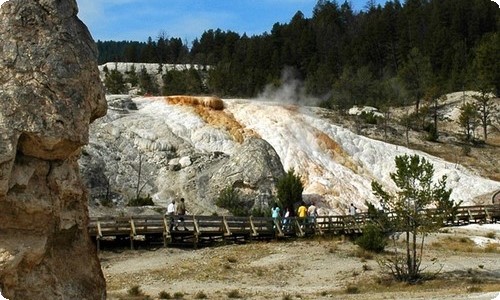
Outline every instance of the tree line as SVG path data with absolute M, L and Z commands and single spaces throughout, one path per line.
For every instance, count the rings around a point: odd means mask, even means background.
M 315 6 L 311 18 L 306 18 L 300 10 L 286 24 L 276 23 L 268 32 L 253 36 L 241 35 L 235 32 L 209 29 L 191 43 L 190 47 L 179 38 L 170 38 L 162 32 L 155 41 L 150 37 L 146 43 L 127 41 L 98 41 L 100 63 L 112 61 L 170 63 L 192 63 L 212 66 L 208 73 L 205 92 L 222 96 L 253 97 L 267 87 L 284 85 L 283 70 L 288 70 L 291 77 L 301 81 L 306 92 L 324 100 L 324 105 L 347 107 L 354 104 L 365 104 L 380 106 L 387 102 L 394 104 L 410 101 L 418 106 L 425 94 L 436 88 L 442 94 L 448 92 L 481 86 L 493 90 L 497 95 L 500 88 L 500 43 L 498 34 L 499 14 L 500 8 L 490 0 L 407 0 L 402 3 L 398 0 L 387 1 L 383 7 L 369 0 L 364 11 L 354 12 L 348 1 L 340 4 L 336 1 L 319 0 Z

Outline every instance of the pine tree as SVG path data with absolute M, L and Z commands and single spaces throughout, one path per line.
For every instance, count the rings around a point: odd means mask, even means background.
M 295 174 L 293 169 L 290 169 L 283 177 L 278 180 L 277 185 L 277 197 L 281 207 L 288 208 L 292 211 L 294 211 L 295 205 L 302 201 L 303 183 L 302 183 L 300 175 Z
M 460 108 L 461 113 L 460 113 L 458 122 L 464 131 L 465 139 L 466 141 L 470 141 L 473 139 L 473 135 L 476 128 L 479 115 L 476 105 L 473 103 L 464 103 Z
M 390 220 L 391 228 L 394 232 L 403 232 L 406 237 L 405 242 L 405 253 L 398 252 L 394 239 L 395 251 L 393 257 L 381 262 L 382 266 L 388 270 L 397 280 L 413 283 L 417 282 L 421 277 L 421 266 L 424 242 L 426 235 L 439 229 L 452 211 L 456 205 L 450 198 L 452 190 L 446 188 L 446 176 L 441 177 L 437 183 L 433 183 L 434 168 L 431 163 L 417 155 L 404 155 L 395 157 L 396 172 L 389 175 L 399 190 L 394 194 L 384 190 L 380 183 L 373 181 L 372 186 L 373 192 L 396 217 Z M 435 214 L 422 213 L 423 209 L 440 208 Z M 417 236 L 421 236 L 418 243 Z

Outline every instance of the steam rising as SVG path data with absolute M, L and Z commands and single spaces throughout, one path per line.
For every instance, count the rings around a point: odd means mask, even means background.
M 289 66 L 282 71 L 281 77 L 279 85 L 270 84 L 265 87 L 263 92 L 259 94 L 256 100 L 269 102 L 274 102 L 282 104 L 312 106 L 316 106 L 323 101 L 322 100 L 311 96 L 307 94 L 304 82 L 297 78 L 298 76 L 297 72 Z

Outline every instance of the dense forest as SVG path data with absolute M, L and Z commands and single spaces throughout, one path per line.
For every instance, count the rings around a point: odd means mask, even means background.
M 299 89 L 322 100 L 323 105 L 345 107 L 355 104 L 367 104 L 380 107 L 386 104 L 399 104 L 408 101 L 418 104 L 422 99 L 433 98 L 451 91 L 466 89 L 490 90 L 498 95 L 500 88 L 500 40 L 498 32 L 500 21 L 500 10 L 497 4 L 489 0 L 425 0 L 387 1 L 383 7 L 369 0 L 364 11 L 354 12 L 347 1 L 341 4 L 336 1 L 319 0 L 315 6 L 311 18 L 306 18 L 299 10 L 286 24 L 276 23 L 268 32 L 253 36 L 218 29 L 206 31 L 189 45 L 178 38 L 168 38 L 163 32 L 156 39 L 150 38 L 144 43 L 129 41 L 98 41 L 100 63 L 116 61 L 127 62 L 183 63 L 209 65 L 205 75 L 199 76 L 177 71 L 164 77 L 163 84 L 169 86 L 157 89 L 157 93 L 184 92 L 208 93 L 222 96 L 245 97 L 255 96 L 267 87 L 278 87 L 290 80 L 301 83 Z M 188 80 L 196 85 L 196 89 L 184 83 Z

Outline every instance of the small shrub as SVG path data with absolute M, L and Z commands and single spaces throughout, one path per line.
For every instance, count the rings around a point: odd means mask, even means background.
M 195 299 L 206 299 L 209 297 L 203 292 L 202 291 L 198 292 L 195 296 Z
M 151 196 L 149 194 L 145 197 L 140 197 L 140 196 L 137 198 L 129 200 L 129 201 L 127 205 L 130 206 L 134 207 L 143 206 L 153 206 L 154 204 L 154 203 Z
M 161 291 L 158 295 L 159 299 L 172 299 L 171 295 L 167 292 L 165 291 Z
M 368 251 L 372 251 L 378 253 L 382 252 L 387 244 L 387 240 L 383 233 L 379 227 L 373 224 L 368 224 L 365 228 L 361 237 L 356 240 L 356 244 L 363 249 Z
M 175 292 L 173 296 L 175 300 L 176 299 L 182 299 L 184 298 L 184 294 L 181 292 Z
M 364 263 L 362 267 L 363 271 L 367 272 L 365 271 L 371 271 L 372 269 L 369 265 L 365 264 Z
M 430 124 L 430 125 L 425 128 L 427 129 L 425 129 L 427 133 L 426 138 L 426 140 L 431 142 L 435 142 L 438 140 L 439 136 L 438 132 L 434 126 L 434 124 Z
M 488 232 L 486 235 L 486 237 L 491 239 L 495 239 L 496 235 L 496 233 L 494 232 Z
M 351 284 L 347 286 L 345 292 L 348 294 L 356 294 L 360 293 L 360 291 L 358 287 L 354 285 Z
M 466 144 L 464 145 L 463 145 L 461 150 L 462 154 L 462 155 L 467 156 L 469 156 L 471 152 L 471 150 L 472 150 L 470 145 Z
M 237 261 L 238 260 L 234 257 L 228 257 L 227 260 L 229 263 L 236 263 Z
M 134 285 L 127 291 L 128 295 L 133 296 L 140 296 L 144 295 L 144 294 L 139 285 Z
M 468 293 L 477 293 L 482 291 L 482 289 L 480 287 L 476 286 L 472 285 L 474 286 L 468 286 L 466 289 Z
M 242 298 L 242 296 L 238 290 L 232 290 L 227 293 L 228 298 Z
M 216 199 L 215 204 L 220 207 L 226 209 L 235 216 L 249 216 L 249 209 L 244 201 L 240 199 L 240 196 L 237 190 L 233 186 L 228 186 L 219 193 L 219 197 Z
M 100 204 L 105 207 L 113 207 L 113 203 L 111 199 L 109 198 L 105 198 L 100 200 Z
M 483 279 L 474 275 L 474 276 L 471 277 L 469 281 L 472 284 L 481 284 L 483 283 Z
M 289 294 L 283 294 L 282 299 L 283 300 L 291 300 L 292 298 L 293 297 Z
M 463 237 L 462 236 L 459 240 L 460 243 L 469 243 L 471 242 L 469 238 Z

